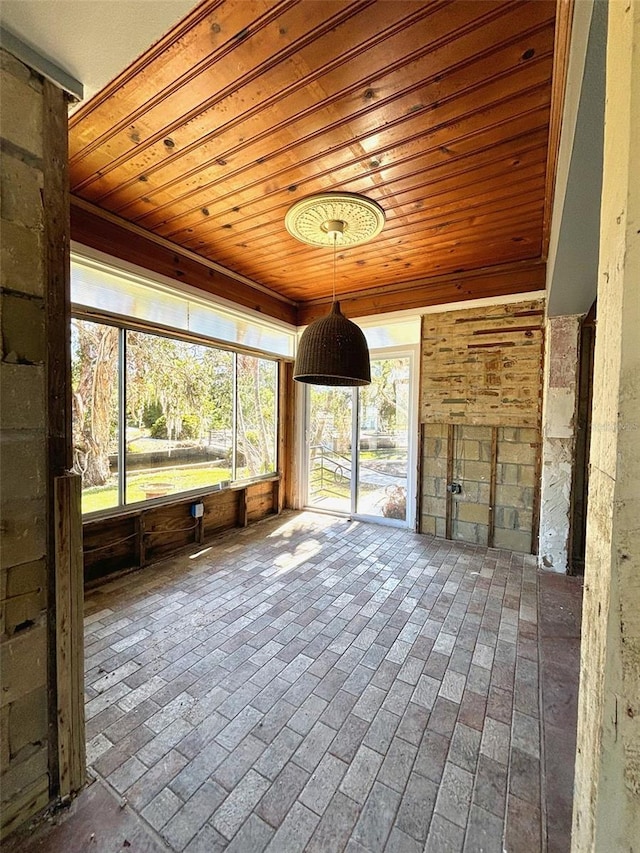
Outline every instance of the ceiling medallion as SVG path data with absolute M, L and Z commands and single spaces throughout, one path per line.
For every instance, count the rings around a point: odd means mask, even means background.
M 285 217 L 285 225 L 290 234 L 299 241 L 314 246 L 355 246 L 367 242 L 379 234 L 385 224 L 385 213 L 376 202 L 357 194 L 345 192 L 327 192 L 301 199 L 290 208 Z M 342 223 L 342 230 L 337 234 L 334 225 L 337 221 Z

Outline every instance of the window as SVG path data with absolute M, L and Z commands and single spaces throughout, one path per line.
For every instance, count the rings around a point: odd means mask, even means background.
M 276 430 L 277 380 L 276 363 L 246 355 L 237 355 L 237 439 L 236 474 L 237 478 L 247 478 L 265 474 L 275 469 L 276 461 Z
M 231 455 L 233 394 L 232 371 L 233 353 L 143 332 L 127 331 L 126 338 L 126 502 L 131 503 L 231 481 Z
M 276 464 L 278 362 L 265 358 L 236 353 L 203 343 L 78 319 L 72 321 L 72 365 L 74 404 L 74 465 L 83 478 L 82 512 L 89 513 L 274 473 Z
M 74 319 L 71 328 L 73 439 L 74 469 L 82 475 L 82 499 L 84 511 L 95 511 L 119 505 L 118 459 L 119 420 L 118 416 L 119 330 L 114 326 Z
M 229 303 L 220 304 L 210 300 L 193 288 L 177 283 L 164 283 L 148 278 L 142 270 L 135 272 L 130 269 L 118 269 L 91 258 L 72 253 L 71 274 L 71 297 L 73 305 L 89 308 L 108 309 L 111 314 L 135 319 L 150 324 L 202 336 L 233 345 L 257 350 L 277 356 L 290 357 L 294 356 L 296 329 L 288 324 L 251 313 Z

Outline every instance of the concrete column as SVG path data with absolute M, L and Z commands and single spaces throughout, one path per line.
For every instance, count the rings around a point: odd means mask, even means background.
M 640 0 L 610 0 L 607 54 L 607 90 L 598 290 L 598 323 L 595 352 L 594 391 L 579 700 L 572 851 L 629 851 L 637 849 L 640 836 L 640 186 Z
M 566 574 L 568 567 L 570 532 L 571 491 L 575 442 L 580 324 L 581 316 L 559 316 L 547 318 L 546 337 L 543 402 L 541 493 L 539 535 L 539 567 Z

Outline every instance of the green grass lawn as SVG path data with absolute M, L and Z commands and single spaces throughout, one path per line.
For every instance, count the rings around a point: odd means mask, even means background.
M 157 484 L 167 484 L 167 495 L 215 485 L 221 481 L 230 479 L 231 474 L 229 469 L 213 468 L 177 468 L 175 469 L 159 469 L 153 473 L 141 472 L 130 475 L 127 482 L 127 504 L 136 503 L 147 499 L 147 492 L 145 488 Z M 114 482 L 100 487 L 93 487 L 83 490 L 82 499 L 82 512 L 85 514 L 116 507 L 118 503 L 117 484 L 114 477 Z

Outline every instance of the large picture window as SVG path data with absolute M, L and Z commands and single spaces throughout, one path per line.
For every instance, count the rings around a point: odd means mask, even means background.
M 74 467 L 83 477 L 82 504 L 84 514 L 275 473 L 276 461 L 278 363 L 271 359 L 241 354 L 202 343 L 78 319 L 72 320 L 72 365 L 74 404 Z

